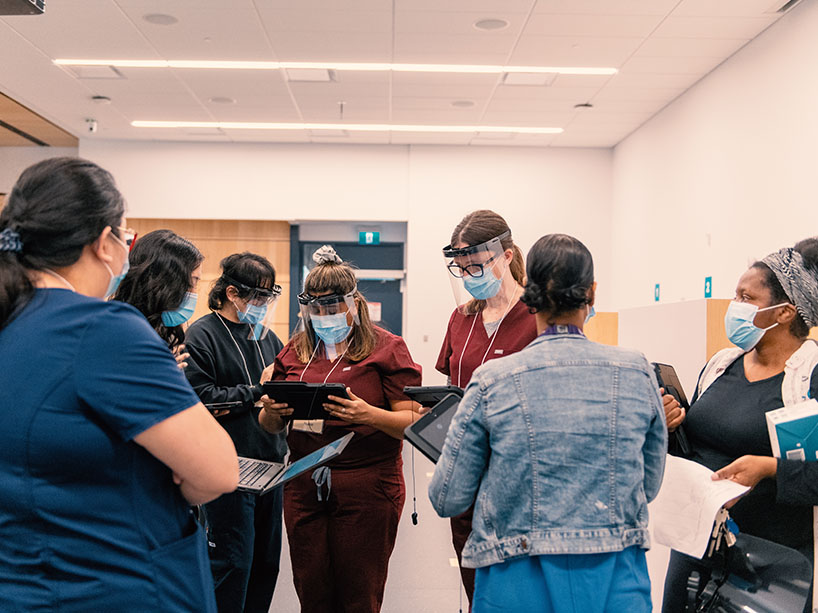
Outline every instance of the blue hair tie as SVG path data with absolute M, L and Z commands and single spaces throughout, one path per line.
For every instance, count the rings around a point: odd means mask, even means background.
M 13 252 L 18 253 L 22 251 L 23 245 L 19 233 L 9 228 L 5 228 L 0 234 L 0 252 Z

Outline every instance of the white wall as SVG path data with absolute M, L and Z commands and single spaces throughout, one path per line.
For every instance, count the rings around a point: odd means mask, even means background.
M 306 145 L 129 142 L 86 139 L 80 142 L 80 153 L 112 171 L 129 203 L 129 216 L 142 217 L 368 221 L 405 221 L 407 225 L 407 306 L 405 336 L 415 359 L 423 366 L 426 381 L 438 381 L 433 368 L 448 318 L 454 305 L 440 250 L 448 242 L 454 225 L 469 211 L 490 207 L 505 216 L 524 252 L 542 235 L 553 231 L 574 234 L 586 243 L 598 261 L 599 309 L 611 309 L 610 230 L 611 150 L 569 149 Z
M 713 276 L 713 297 L 732 297 L 737 279 L 751 261 L 805 237 L 818 234 L 818 112 L 818 80 L 816 38 L 818 31 L 818 2 L 806 0 L 615 148 L 612 224 L 614 302 L 618 309 L 652 303 L 654 283 L 661 283 L 663 302 L 703 297 L 704 276 Z
M 34 163 L 53 157 L 68 156 L 78 156 L 78 148 L 37 147 L 0 147 L 0 193 L 9 193 L 21 172 Z

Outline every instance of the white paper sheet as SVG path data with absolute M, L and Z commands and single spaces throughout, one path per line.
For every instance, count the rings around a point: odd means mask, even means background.
M 712 471 L 697 463 L 681 458 L 668 455 L 666 464 L 663 482 L 657 498 L 648 505 L 654 539 L 658 542 L 680 552 L 699 558 L 705 554 L 715 517 L 720 507 L 730 500 L 746 492 L 750 488 L 728 480 L 711 481 Z

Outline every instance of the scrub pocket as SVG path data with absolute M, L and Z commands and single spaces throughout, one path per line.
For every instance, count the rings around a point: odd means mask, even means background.
M 162 610 L 171 611 L 193 611 L 207 613 L 217 613 L 213 583 L 208 557 L 206 538 L 200 526 L 196 525 L 195 531 L 191 534 L 151 552 L 150 557 L 153 565 L 158 602 Z

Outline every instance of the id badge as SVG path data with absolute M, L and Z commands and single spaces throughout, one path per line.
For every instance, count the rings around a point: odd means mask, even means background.
M 314 420 L 293 420 L 292 430 L 318 434 L 323 433 L 324 423 L 324 419 L 316 419 Z

